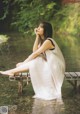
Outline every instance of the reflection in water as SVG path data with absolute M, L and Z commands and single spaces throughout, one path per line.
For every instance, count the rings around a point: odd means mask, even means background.
M 16 105 L 12 106 L 13 105 L 9 106 L 8 107 L 9 111 L 8 114 L 59 114 L 64 114 L 64 110 L 65 112 L 64 108 L 64 104 L 62 100 L 51 100 L 47 101 L 49 100 L 34 99 L 33 105 L 32 108 L 32 113 L 31 112 L 28 108 L 27 106 L 26 109 L 27 107 L 27 111 L 22 111 L 21 109 L 18 113 L 17 109 L 18 109 Z
M 60 114 L 64 113 L 64 105 L 62 101 L 53 100 L 49 101 L 39 99 L 35 99 L 33 105 L 32 110 L 32 114 Z
M 80 71 L 80 52 L 79 54 L 80 48 L 80 38 L 75 36 L 67 35 L 66 36 L 62 35 L 59 35 L 55 37 L 55 39 L 62 51 L 65 58 L 66 64 L 66 70 L 69 71 Z
M 8 113 L 4 113 L 7 114 L 17 114 L 16 110 L 17 112 L 17 105 L 9 105 L 8 108 Z M 2 114 L 4 114 L 3 112 Z

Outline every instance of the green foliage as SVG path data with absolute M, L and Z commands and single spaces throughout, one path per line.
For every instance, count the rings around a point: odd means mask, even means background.
M 29 33 L 27 32 L 33 31 L 33 28 L 37 26 L 39 22 L 44 21 L 44 20 L 47 21 L 52 22 L 53 25 L 56 32 L 63 33 L 75 34 L 73 35 L 78 34 L 79 36 L 80 26 L 80 5 L 79 3 L 69 4 L 62 6 L 58 0 L 56 1 L 57 0 L 52 1 L 54 0 L 36 0 L 38 1 L 34 0 L 13 0 L 15 1 L 9 0 L 10 1 L 3 0 L 4 7 L 3 10 L 4 13 L 0 19 L 3 20 L 8 16 L 8 17 L 10 16 L 12 21 L 11 22 L 12 27 L 15 29 L 15 28 L 19 30 L 20 31 L 25 32 Z
M 53 2 L 49 1 L 49 2 L 45 0 L 44 1 L 40 0 L 36 1 L 37 0 L 30 1 L 32 2 L 27 1 L 27 2 L 24 0 L 25 1 L 20 1 L 20 2 L 16 0 L 16 3 L 17 1 L 20 7 L 19 11 L 17 13 L 16 18 L 14 18 L 14 22 L 11 24 L 17 27 L 17 29 L 18 27 L 20 31 L 25 31 L 26 29 L 28 33 L 28 30 L 32 28 L 32 30 L 34 26 L 35 27 L 38 22 L 42 20 L 47 20 L 45 21 L 51 20 L 51 18 L 53 15 L 55 8 L 54 10 L 54 6 L 57 5 Z
M 1 4 L 3 8 L 3 10 L 1 7 L 0 11 L 1 9 L 0 20 L 4 20 L 8 14 L 8 10 L 9 6 L 8 1 L 3 0 L 2 2 L 1 0 Z
M 78 36 L 80 29 L 80 20 L 79 22 L 80 18 L 80 13 L 79 15 L 80 9 L 80 4 L 78 3 L 74 3 L 76 4 L 69 4 L 62 7 L 55 15 L 54 25 L 57 32 L 61 32 L 65 33 L 74 34 L 72 35 L 77 34 Z
M 5 41 L 6 43 L 9 38 L 7 35 L 0 35 L 0 44 L 4 43 Z

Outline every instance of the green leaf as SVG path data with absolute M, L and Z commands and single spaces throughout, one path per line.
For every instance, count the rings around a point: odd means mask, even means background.
M 45 7 L 48 9 L 52 9 L 54 5 L 55 7 L 56 3 L 52 2 L 50 3 Z

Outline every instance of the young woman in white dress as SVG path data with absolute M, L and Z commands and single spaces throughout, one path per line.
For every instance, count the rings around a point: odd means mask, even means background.
M 45 100 L 60 99 L 62 97 L 61 93 L 61 89 L 64 77 L 65 69 L 65 61 L 62 53 L 56 42 L 52 38 L 52 27 L 50 23 L 46 22 L 42 22 L 34 31 L 35 31 L 36 37 L 33 47 L 33 52 L 25 61 L 18 63 L 16 68 L 5 71 L 0 71 L 1 74 L 6 75 L 12 76 L 20 72 L 29 71 L 33 88 L 35 93 L 34 98 L 40 98 Z

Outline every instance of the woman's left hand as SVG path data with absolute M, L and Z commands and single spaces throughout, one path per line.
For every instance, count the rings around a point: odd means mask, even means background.
M 16 64 L 16 67 L 18 67 L 24 63 L 22 62 L 20 62 Z
M 46 62 L 47 60 L 47 59 L 45 55 L 44 54 L 40 54 L 40 58 L 41 56 Z

